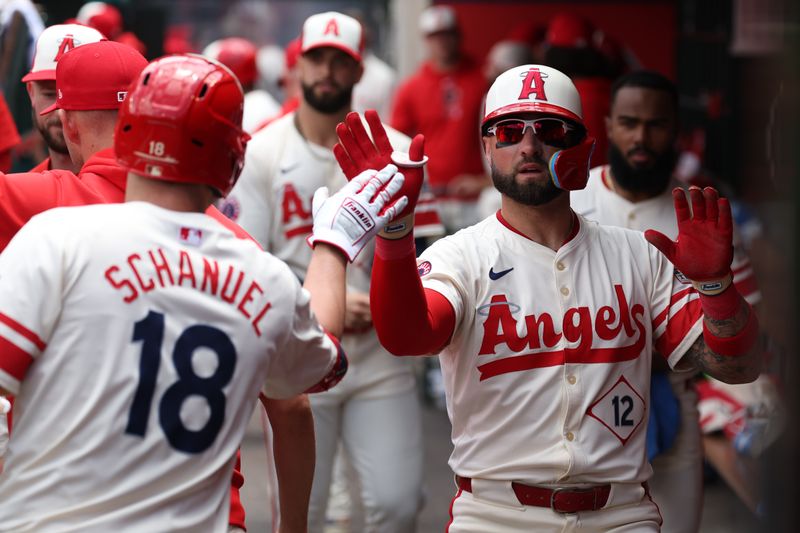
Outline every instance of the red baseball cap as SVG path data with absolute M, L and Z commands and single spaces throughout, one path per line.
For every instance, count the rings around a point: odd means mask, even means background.
M 56 71 L 56 80 L 57 98 L 55 103 L 40 113 L 42 115 L 49 113 L 56 109 L 77 110 L 104 110 L 119 109 L 128 92 L 128 88 L 148 63 L 144 57 L 132 47 L 112 41 L 100 41 L 75 48 L 64 54 L 57 64 Z

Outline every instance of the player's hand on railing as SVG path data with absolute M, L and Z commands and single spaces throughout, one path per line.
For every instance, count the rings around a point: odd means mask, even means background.
M 408 197 L 408 204 L 386 228 L 381 234 L 388 238 L 404 236 L 411 230 L 414 210 L 422 187 L 424 176 L 424 166 L 428 160 L 424 153 L 424 136 L 419 134 L 412 141 L 408 153 L 400 152 L 394 150 L 377 113 L 373 110 L 368 110 L 364 113 L 372 138 L 368 135 L 358 113 L 352 112 L 347 115 L 344 122 L 337 126 L 339 141 L 333 148 L 335 157 L 346 177 L 350 179 L 367 169 L 380 168 L 390 163 L 397 165 L 405 176 L 405 183 L 399 194 Z
M 663 253 L 667 258 L 695 287 L 699 292 L 709 295 L 719 294 L 730 285 L 732 277 L 730 268 L 733 257 L 732 231 L 732 217 L 730 205 L 726 198 L 720 198 L 715 188 L 707 187 L 702 190 L 698 187 L 692 187 L 688 190 L 692 205 L 691 211 L 684 190 L 679 188 L 672 190 L 678 226 L 678 239 L 674 242 L 660 232 L 648 229 L 645 233 L 646 239 Z
M 312 199 L 313 231 L 306 241 L 313 247 L 320 241 L 339 248 L 351 262 L 371 239 L 403 210 L 408 205 L 408 199 L 398 194 L 404 184 L 404 177 L 394 165 L 387 165 L 381 171 L 365 170 L 351 180 L 335 194 L 329 197 L 327 186 L 317 189 Z

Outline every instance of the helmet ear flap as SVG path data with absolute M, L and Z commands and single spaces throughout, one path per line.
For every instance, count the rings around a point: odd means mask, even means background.
M 558 188 L 569 191 L 584 189 L 588 181 L 591 157 L 597 141 L 592 137 L 587 135 L 580 143 L 575 146 L 557 151 L 550 159 L 549 164 L 550 174 L 553 182 Z

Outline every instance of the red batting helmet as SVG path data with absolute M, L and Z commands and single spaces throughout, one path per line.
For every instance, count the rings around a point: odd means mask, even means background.
M 522 65 L 508 70 L 499 76 L 489 89 L 486 97 L 482 130 L 486 132 L 487 127 L 503 118 L 528 113 L 537 113 L 554 116 L 563 119 L 581 130 L 585 131 L 580 96 L 573 82 L 563 73 L 553 68 L 542 65 Z M 582 141 L 576 145 L 559 151 L 552 156 L 550 163 L 551 176 L 557 187 L 568 190 L 575 190 L 584 188 L 587 182 L 590 159 L 595 142 L 591 136 L 584 135 Z
M 216 60 L 225 65 L 236 75 L 243 86 L 249 86 L 255 83 L 258 74 L 257 67 L 257 50 L 256 46 L 246 39 L 235 37 L 231 37 L 215 41 L 209 44 L 203 51 L 203 55 L 212 59 Z
M 223 196 L 227 195 L 242 171 L 246 144 L 250 136 L 242 130 L 243 92 L 240 84 L 228 68 L 221 64 L 198 55 L 176 55 L 163 57 L 149 64 L 134 83 L 120 111 L 115 134 L 114 145 L 118 163 L 136 173 L 149 178 L 181 183 L 203 184 L 213 188 Z

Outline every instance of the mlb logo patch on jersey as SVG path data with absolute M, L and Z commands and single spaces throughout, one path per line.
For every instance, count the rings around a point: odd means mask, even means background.
M 422 277 L 430 273 L 430 272 L 432 268 L 431 263 L 428 261 L 424 261 L 418 264 L 418 273 L 420 277 Z
M 202 241 L 203 234 L 202 230 L 195 228 L 181 227 L 179 231 L 179 238 L 180 242 L 193 246 L 199 246 Z

